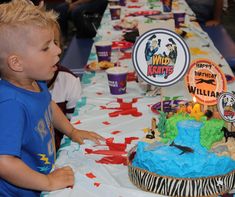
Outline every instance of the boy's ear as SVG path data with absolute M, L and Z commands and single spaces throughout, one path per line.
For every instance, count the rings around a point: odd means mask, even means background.
M 10 69 L 16 72 L 20 72 L 23 71 L 23 68 L 20 60 L 18 56 L 16 55 L 12 55 L 8 56 L 7 60 L 8 66 Z

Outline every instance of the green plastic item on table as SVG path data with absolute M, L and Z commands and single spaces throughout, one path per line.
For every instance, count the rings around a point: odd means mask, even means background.
M 145 23 L 150 24 L 148 23 L 153 23 L 153 20 L 149 18 L 148 17 L 145 21 Z
M 92 79 L 95 75 L 95 72 L 91 71 L 92 72 L 85 72 L 82 77 L 82 84 L 90 84 L 91 82 L 91 77 Z
M 97 58 L 97 57 L 96 53 L 92 53 L 91 51 L 89 58 L 87 58 L 91 61 L 92 60 L 96 60 Z
M 64 142 L 63 140 L 62 143 L 60 147 L 60 148 L 64 148 L 65 147 L 70 146 L 71 142 L 71 139 L 69 138 L 64 138 Z
M 79 109 L 86 105 L 87 101 L 86 102 L 86 97 L 82 97 L 76 104 L 76 107 L 74 111 L 73 116 L 78 116 L 79 114 Z

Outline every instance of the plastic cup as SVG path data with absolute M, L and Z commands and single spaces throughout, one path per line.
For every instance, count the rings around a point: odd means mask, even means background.
M 109 6 L 111 16 L 111 20 L 119 20 L 121 15 L 121 6 L 117 5 L 113 6 Z
M 109 7 L 110 6 L 116 6 L 120 5 L 120 4 L 119 0 L 108 0 Z
M 95 43 L 96 52 L 98 60 L 98 62 L 105 61 L 109 61 L 109 62 L 111 61 L 111 57 L 112 43 L 108 41 L 100 41 Z
M 185 12 L 183 11 L 176 11 L 172 14 L 174 15 L 175 27 L 178 28 L 180 27 L 180 24 L 185 22 Z
M 113 67 L 106 70 L 108 81 L 110 92 L 112 95 L 116 95 L 125 94 L 126 92 L 127 74 L 128 73 L 127 69 L 120 67 Z
M 171 12 L 172 8 L 172 0 L 162 0 L 163 6 L 163 11 L 166 12 Z
M 126 0 L 120 0 L 120 5 L 122 6 L 126 6 Z

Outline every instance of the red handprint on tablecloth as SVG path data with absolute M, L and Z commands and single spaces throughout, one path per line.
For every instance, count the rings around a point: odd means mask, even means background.
M 133 98 L 131 102 L 124 102 L 122 98 L 117 98 L 117 103 L 121 106 L 119 107 L 113 107 L 101 106 L 99 107 L 103 110 L 116 110 L 116 111 L 109 113 L 110 118 L 111 117 L 115 117 L 119 115 L 131 115 L 137 117 L 142 115 L 142 113 L 138 111 L 139 110 L 135 107 L 133 107 L 133 103 L 136 103 L 138 100 L 138 98 Z
M 126 150 L 127 144 L 132 144 L 130 143 L 134 140 L 138 140 L 140 138 L 136 137 L 129 137 L 125 138 L 125 143 L 114 143 L 114 138 L 107 138 L 106 140 L 106 144 L 104 145 L 96 145 L 99 146 L 104 146 L 108 147 L 108 149 L 96 150 L 94 150 L 86 148 L 85 150 L 86 154 L 96 154 L 107 155 L 105 156 L 99 160 L 95 161 L 98 163 L 107 164 L 120 164 L 127 165 L 127 158 L 126 154 L 127 154 Z

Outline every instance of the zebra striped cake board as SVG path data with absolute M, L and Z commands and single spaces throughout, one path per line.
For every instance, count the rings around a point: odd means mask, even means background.
M 213 176 L 202 178 L 178 178 L 159 175 L 137 167 L 132 166 L 132 161 L 134 157 L 136 150 L 136 146 L 131 149 L 128 155 L 128 172 L 129 178 L 134 185 L 141 189 L 145 191 L 151 192 L 162 195 L 169 196 L 186 197 L 209 196 L 216 196 L 221 195 L 230 191 L 234 188 L 235 184 L 235 170 L 228 173 L 224 175 L 218 176 Z

